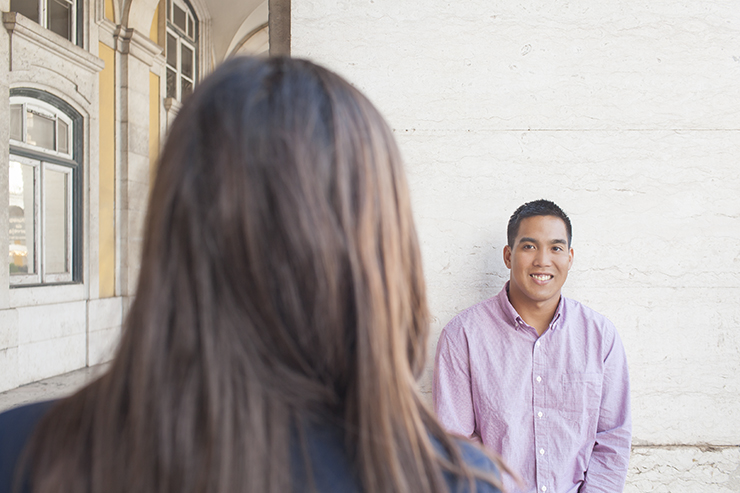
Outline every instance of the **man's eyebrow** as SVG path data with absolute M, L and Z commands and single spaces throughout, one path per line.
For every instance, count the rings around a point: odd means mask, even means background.
M 519 239 L 518 243 L 528 243 L 539 244 L 539 243 L 536 239 L 529 237 L 523 237 Z M 551 244 L 558 244 L 567 245 L 567 241 L 564 239 L 555 239 L 548 242 Z

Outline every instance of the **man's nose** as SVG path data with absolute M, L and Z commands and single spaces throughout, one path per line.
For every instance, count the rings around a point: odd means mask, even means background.
M 550 253 L 546 250 L 538 250 L 534 260 L 536 265 L 541 266 L 548 266 L 551 262 L 551 258 Z

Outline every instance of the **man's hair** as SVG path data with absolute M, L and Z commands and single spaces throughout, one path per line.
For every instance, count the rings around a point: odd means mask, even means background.
M 543 199 L 528 202 L 519 207 L 512 215 L 509 220 L 507 230 L 507 239 L 509 247 L 513 247 L 518 233 L 521 222 L 526 218 L 538 216 L 553 216 L 559 218 L 565 223 L 567 234 L 568 247 L 571 245 L 572 233 L 572 228 L 570 220 L 565 212 L 557 205 L 551 201 Z

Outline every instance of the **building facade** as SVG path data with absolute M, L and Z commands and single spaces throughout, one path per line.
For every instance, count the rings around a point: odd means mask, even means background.
M 311 58 L 342 74 L 367 94 L 386 116 L 398 139 L 405 158 L 420 237 L 433 321 L 430 355 L 440 330 L 458 311 L 499 291 L 508 275 L 501 259 L 507 217 L 522 202 L 543 197 L 557 201 L 571 216 L 574 226 L 575 263 L 564 292 L 612 318 L 624 340 L 631 370 L 634 431 L 632 462 L 626 492 L 740 492 L 740 383 L 740 173 L 740 11 L 733 0 L 578 1 L 282 0 L 0 0 L 4 28 L 0 33 L 0 131 L 0 202 L 0 247 L 9 246 L 8 269 L 0 269 L 0 391 L 109 359 L 135 288 L 145 204 L 161 143 L 181 101 L 216 64 L 236 53 L 286 53 Z M 420 386 L 429 391 L 431 360 Z
M 8 265 L 0 275 L 0 391 L 108 360 L 113 353 L 127 307 L 135 292 L 146 203 L 161 143 L 182 101 L 215 65 L 233 54 L 265 54 L 268 49 L 268 1 L 216 0 L 5 0 L 0 7 L 4 29 L 0 29 L 0 56 L 5 60 L 0 73 L 0 137 L 0 202 L 8 205 L 0 208 L 0 246 L 9 250 Z

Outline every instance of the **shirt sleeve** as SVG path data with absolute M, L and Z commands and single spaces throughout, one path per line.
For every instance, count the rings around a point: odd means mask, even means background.
M 628 368 L 624 348 L 618 335 L 614 329 L 614 341 L 604 360 L 604 375 L 601 402 L 595 442 L 585 478 L 579 491 L 581 493 L 607 493 L 620 492 L 624 489 L 630 456 L 632 423 L 631 422 L 630 397 Z
M 476 432 L 476 425 L 471 383 L 469 355 L 467 343 L 464 332 L 458 327 L 453 327 L 451 322 L 443 331 L 438 342 L 435 363 L 433 391 L 434 410 L 442 426 L 450 432 L 474 441 L 481 441 Z

